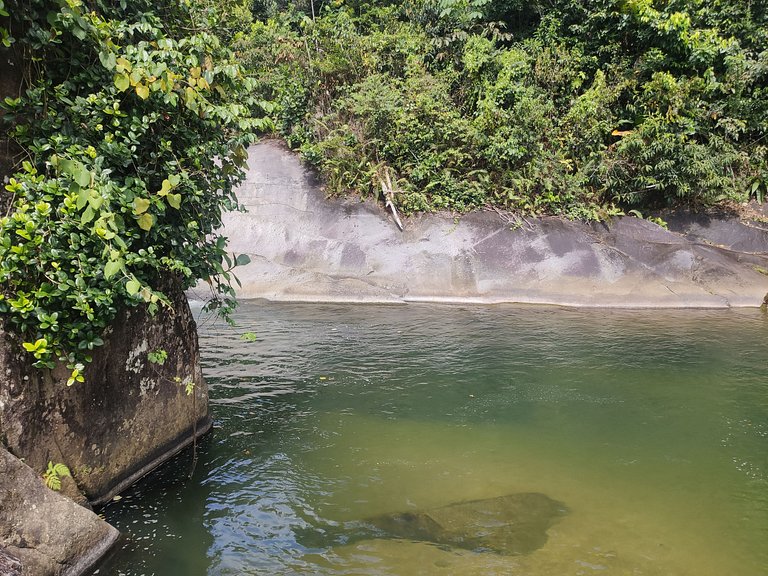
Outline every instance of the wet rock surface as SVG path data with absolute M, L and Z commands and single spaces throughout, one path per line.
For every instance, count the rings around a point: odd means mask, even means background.
M 732 216 L 670 219 L 670 230 L 634 217 L 617 218 L 607 223 L 583 223 L 554 218 L 522 219 L 494 211 L 480 211 L 461 216 L 428 214 L 405 218 L 402 233 L 380 205 L 357 199 L 325 199 L 321 184 L 296 156 L 276 142 L 267 141 L 251 147 L 247 177 L 237 194 L 248 212 L 227 214 L 224 228 L 233 252 L 250 254 L 251 264 L 236 270 L 242 284 L 240 297 L 303 301 L 400 302 L 412 301 L 497 303 L 501 302 L 611 307 L 705 307 L 760 306 L 768 290 L 768 247 L 768 233 L 759 221 L 746 222 Z

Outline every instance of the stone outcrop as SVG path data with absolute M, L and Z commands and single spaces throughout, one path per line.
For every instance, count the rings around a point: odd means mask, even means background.
M 0 352 L 0 440 L 15 455 L 39 472 L 45 471 L 48 461 L 68 465 L 78 488 L 92 504 L 103 503 L 190 443 L 210 427 L 207 390 L 201 372 L 195 323 L 183 292 L 177 287 L 172 290 L 173 309 L 160 309 L 153 318 L 141 307 L 126 309 L 119 316 L 105 337 L 105 345 L 93 350 L 93 362 L 86 367 L 85 382 L 66 387 L 69 371 L 62 367 L 52 371 L 40 371 L 30 366 L 28 356 L 9 334 L 3 334 Z M 162 366 L 149 363 L 148 352 L 165 349 L 168 358 Z M 195 384 L 193 394 L 188 396 L 183 385 L 189 381 Z
M 0 574 L 7 576 L 23 575 L 28 576 L 52 575 L 59 576 L 75 576 L 86 573 L 115 543 L 119 535 L 117 531 L 94 513 L 46 487 L 39 475 L 0 446 Z
M 223 233 L 230 238 L 230 250 L 249 255 L 252 263 L 236 271 L 242 283 L 239 296 L 277 300 L 374 302 L 442 301 L 489 303 L 504 302 L 606 307 L 760 307 L 768 290 L 768 218 L 746 222 L 732 217 L 684 222 L 670 219 L 670 230 L 634 217 L 617 218 L 607 223 L 586 223 L 554 218 L 522 219 L 493 211 L 480 211 L 455 218 L 448 214 L 426 214 L 405 219 L 402 233 L 381 206 L 367 199 L 325 199 L 321 184 L 294 154 L 273 140 L 251 147 L 247 178 L 237 193 L 248 212 L 227 214 Z

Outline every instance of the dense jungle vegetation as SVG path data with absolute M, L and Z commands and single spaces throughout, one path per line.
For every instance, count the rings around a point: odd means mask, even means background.
M 263 0 L 254 3 L 255 24 L 235 35 L 232 43 L 258 83 L 260 96 L 276 103 L 275 121 L 280 134 L 325 176 L 329 193 L 381 193 L 381 182 L 391 181 L 397 205 L 410 212 L 443 208 L 461 211 L 489 204 L 521 212 L 560 214 L 597 219 L 621 210 L 646 210 L 675 205 L 697 207 L 764 196 L 768 182 L 768 6 L 765 0 L 746 2 L 731 0 L 621 0 L 524 2 L 520 0 L 441 0 L 286 2 Z
M 554 214 L 590 219 L 673 206 L 703 207 L 763 198 L 768 192 L 768 9 L 765 0 L 620 0 L 524 2 L 520 0 L 412 0 L 369 2 L 354 0 L 23 0 L 0 0 L 0 56 L 21 71 L 18 90 L 0 102 L 1 127 L 14 147 L 16 168 L 0 194 L 0 313 L 41 367 L 64 359 L 71 371 L 70 383 L 81 380 L 84 367 L 120 306 L 143 304 L 154 310 L 167 304 L 164 284 L 171 275 L 183 288 L 208 279 L 217 295 L 212 306 L 230 307 L 230 269 L 238 263 L 217 231 L 223 210 L 237 208 L 234 190 L 244 174 L 245 150 L 256 134 L 277 134 L 324 174 L 328 193 L 384 196 L 406 212 L 446 209 L 460 212 L 488 205 L 527 214 Z
M 81 380 L 92 349 L 102 344 L 104 333 L 121 307 L 145 304 L 152 311 L 168 306 L 167 286 L 174 283 L 186 289 L 201 279 L 211 282 L 215 296 L 211 306 L 228 308 L 233 303 L 230 270 L 238 261 L 226 252 L 226 239 L 219 234 L 222 210 L 237 208 L 234 188 L 243 176 L 247 147 L 255 132 L 268 128 L 252 82 L 214 31 L 226 28 L 221 4 L 166 1 L 0 0 L 4 64 L 13 61 L 21 79 L 17 96 L 7 96 L 2 103 L 2 126 L 18 150 L 17 170 L 3 188 L 0 228 L 0 310 L 6 327 L 19 334 L 38 367 L 52 367 L 60 359 L 70 367 L 69 385 Z

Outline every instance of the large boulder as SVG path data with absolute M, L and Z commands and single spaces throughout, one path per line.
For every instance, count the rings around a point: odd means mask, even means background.
M 94 350 L 92 363 L 86 367 L 85 382 L 66 387 L 69 371 L 62 366 L 52 371 L 34 369 L 14 336 L 0 331 L 0 439 L 11 452 L 39 472 L 45 471 L 48 461 L 68 465 L 77 486 L 92 504 L 103 503 L 186 446 L 210 428 L 207 388 L 202 376 L 195 323 L 185 297 L 178 285 L 171 288 L 172 309 L 162 309 L 153 317 L 142 307 L 123 309 L 105 336 L 105 345 Z M 163 365 L 151 364 L 147 353 L 165 349 L 168 358 Z M 188 396 L 184 388 L 187 382 L 194 383 L 193 393 Z
M 362 540 L 399 539 L 436 544 L 441 547 L 471 550 L 475 552 L 487 552 L 508 556 L 529 554 L 545 545 L 548 539 L 548 530 L 568 513 L 566 505 L 540 493 L 515 493 L 498 497 L 453 503 L 435 508 L 383 514 L 365 520 L 348 522 L 299 531 L 298 536 L 304 546 L 320 548 L 332 543 L 348 545 Z
M 94 513 L 78 505 L 71 500 L 49 489 L 35 472 L 0 446 L 0 573 L 4 576 L 75 576 L 86 573 L 115 543 L 119 535 L 117 531 Z
M 547 543 L 547 530 L 569 511 L 563 503 L 556 501 L 541 493 L 518 493 L 493 498 L 456 503 L 428 510 L 386 514 L 370 519 L 365 523 L 373 527 L 379 537 L 390 537 L 429 542 L 443 546 L 466 549 L 481 552 L 485 551 L 505 555 L 529 554 Z
M 402 233 L 380 204 L 355 198 L 326 200 L 320 183 L 295 155 L 273 140 L 251 147 L 247 177 L 237 195 L 248 211 L 225 216 L 224 234 L 230 237 L 231 250 L 249 255 L 252 263 L 238 270 L 240 296 L 278 300 L 379 302 L 440 301 L 491 303 L 509 302 L 608 307 L 760 307 L 768 290 L 768 235 L 764 226 L 745 225 L 729 214 L 683 229 L 676 219 L 668 231 L 652 222 L 632 217 L 617 218 L 605 223 L 587 223 L 555 218 L 522 218 L 490 210 L 455 217 L 450 214 L 427 214 L 406 218 Z M 704 228 L 717 238 L 707 241 L 702 238 Z

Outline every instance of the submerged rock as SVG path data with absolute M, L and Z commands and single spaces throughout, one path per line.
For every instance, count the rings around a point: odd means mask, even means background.
M 368 520 L 370 524 L 385 535 L 398 538 L 430 542 L 446 546 L 478 551 L 487 551 L 505 555 L 528 554 L 543 546 L 547 540 L 547 530 L 568 512 L 565 505 L 540 493 L 517 493 L 493 498 L 462 502 L 418 512 L 408 512 L 382 515 Z
M 358 522 L 351 522 L 317 531 L 304 531 L 299 535 L 303 545 L 311 547 L 322 547 L 329 544 L 350 544 L 361 540 L 380 539 L 401 539 L 433 543 L 443 547 L 458 548 L 479 552 L 490 552 L 502 555 L 519 555 L 528 554 L 542 547 L 548 541 L 547 530 L 568 512 L 566 505 L 540 493 L 517 493 L 493 498 L 461 502 L 425 510 L 383 514 Z

